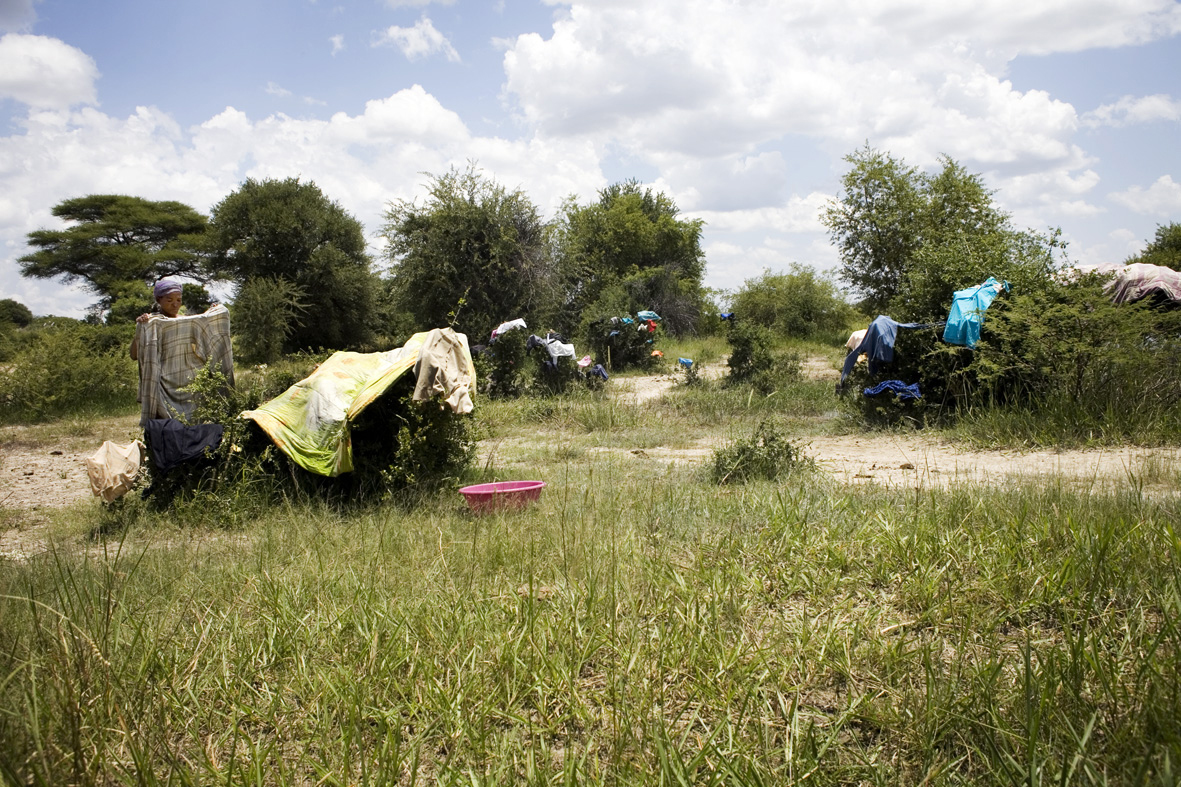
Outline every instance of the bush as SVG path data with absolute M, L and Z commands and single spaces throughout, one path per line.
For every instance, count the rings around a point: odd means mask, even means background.
M 239 388 L 229 387 L 220 372 L 210 368 L 200 371 L 187 389 L 197 393 L 198 406 L 191 423 L 220 423 L 225 429 L 223 440 L 208 462 L 164 477 L 152 476 L 152 496 L 157 506 L 179 504 L 201 517 L 213 515 L 223 522 L 236 523 L 260 507 L 291 495 L 312 495 L 336 503 L 388 500 L 431 491 L 461 476 L 475 455 L 470 416 L 456 415 L 436 401 L 415 402 L 412 398 L 416 380 L 412 374 L 404 374 L 380 397 L 367 407 L 350 427 L 355 471 L 331 479 L 306 472 L 275 447 L 269 437 L 253 422 L 239 417 L 242 411 L 257 408 L 310 374 L 322 357 L 298 353 L 271 367 L 261 366 L 239 376 Z
M 773 274 L 768 271 L 755 279 L 747 280 L 739 291 L 733 296 L 731 308 L 743 320 L 758 324 L 783 336 L 802 339 L 811 339 L 845 332 L 855 316 L 855 309 L 845 301 L 831 281 L 819 276 L 809 267 L 794 264 L 788 274 Z
M 296 325 L 296 317 L 306 310 L 304 291 L 288 280 L 280 278 L 255 277 L 248 280 L 240 286 L 231 310 L 236 355 L 242 363 L 271 363 L 281 356 L 284 344 Z
M 134 409 L 138 383 L 137 365 L 130 358 L 127 350 L 135 330 L 130 326 L 91 326 L 71 321 L 44 322 L 40 327 L 21 329 L 18 349 L 0 370 L 0 422 L 36 421 L 69 415 L 93 415 Z
M 621 371 L 634 368 L 649 369 L 662 363 L 660 357 L 652 355 L 658 348 L 663 330 L 658 322 L 652 330 L 647 329 L 647 324 L 629 316 L 627 323 L 623 318 L 601 318 L 590 322 L 586 330 L 592 357 L 611 371 Z
M 965 399 L 973 406 L 1022 408 L 1071 413 L 1072 431 L 1079 429 L 1112 437 L 1140 429 L 1140 424 L 1175 421 L 1181 405 L 1181 309 L 1157 306 L 1148 301 L 1118 305 L 1111 302 L 1100 277 L 1090 276 L 1076 282 L 1054 286 L 1048 290 L 1015 297 L 989 310 L 989 319 L 971 364 L 963 371 Z
M 536 364 L 534 375 L 532 390 L 538 393 L 552 395 L 557 395 L 566 393 L 574 383 L 579 381 L 581 377 L 574 358 L 568 357 L 560 357 L 552 363 L 545 363 L 549 356 L 543 348 L 536 348 L 534 352 L 547 356 L 542 362 Z
M 770 330 L 752 321 L 740 319 L 736 319 L 728 325 L 727 338 L 731 348 L 728 363 L 729 372 L 727 380 L 729 384 L 746 383 L 770 371 L 774 363 L 772 348 L 773 337 Z
M 479 364 L 485 367 L 487 378 L 486 393 L 491 398 L 510 398 L 519 396 L 525 391 L 528 381 L 528 366 L 531 362 L 524 348 L 529 338 L 526 329 L 515 329 L 498 336 L 495 342 L 488 346 Z
M 749 480 L 775 480 L 799 469 L 811 468 L 815 463 L 803 454 L 803 446 L 789 439 L 779 425 L 772 421 L 764 421 L 759 423 L 750 437 L 735 440 L 728 445 L 713 452 L 712 479 L 717 484 L 743 483 Z

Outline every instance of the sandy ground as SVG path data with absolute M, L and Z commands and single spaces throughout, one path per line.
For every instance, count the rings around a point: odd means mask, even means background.
M 927 435 L 884 433 L 813 437 L 803 451 L 838 480 L 853 484 L 873 483 L 891 487 L 924 488 L 958 482 L 1002 484 L 1017 478 L 1057 476 L 1073 484 L 1108 488 L 1163 480 L 1166 494 L 1174 494 L 1181 452 L 1175 449 L 1122 448 L 1101 450 L 1041 451 L 967 451 Z M 93 499 L 83 461 L 105 437 L 23 440 L 21 427 L 9 427 L 0 434 L 0 558 L 25 555 L 36 548 L 49 511 Z M 618 454 L 624 461 L 700 464 L 709 461 L 716 444 L 703 442 L 686 448 L 599 448 L 597 452 Z M 620 377 L 612 383 L 619 400 L 639 405 L 663 396 L 676 382 L 676 376 Z M 829 363 L 809 358 L 804 371 L 814 378 L 835 380 L 839 376 Z M 117 434 L 104 436 L 119 441 L 126 438 L 127 425 L 120 421 L 111 426 Z M 715 364 L 703 373 L 710 378 L 724 374 L 724 364 Z

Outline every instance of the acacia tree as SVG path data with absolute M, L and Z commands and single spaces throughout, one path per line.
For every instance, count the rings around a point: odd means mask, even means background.
M 115 320 L 134 317 L 151 305 L 149 284 L 165 276 L 180 276 L 207 281 L 200 248 L 207 225 L 207 218 L 183 203 L 172 201 L 153 201 L 126 195 L 90 195 L 62 201 L 52 209 L 53 215 L 72 224 L 61 230 L 40 229 L 28 234 L 28 245 L 38 250 L 20 258 L 21 274 L 26 277 L 81 282 L 99 298 L 93 309 Z
M 569 314 L 587 321 L 643 309 L 653 309 L 663 317 L 665 326 L 674 334 L 693 330 L 702 312 L 705 297 L 701 282 L 705 261 L 700 242 L 703 221 L 680 219 L 676 204 L 668 195 L 641 187 L 638 181 L 630 180 L 603 188 L 597 201 L 583 206 L 570 199 L 563 207 L 560 229 Z
M 239 292 L 249 281 L 283 281 L 291 286 L 282 290 L 300 293 L 300 308 L 281 309 L 284 352 L 313 348 L 335 349 L 360 345 L 369 339 L 376 278 L 371 272 L 362 225 L 337 203 L 328 199 L 314 183 L 290 179 L 247 180 L 212 209 L 210 226 L 211 270 L 220 277 L 236 282 Z M 270 346 L 262 337 L 252 337 L 255 345 Z M 273 321 L 259 320 L 257 326 L 272 326 Z
M 387 241 L 391 264 L 390 287 L 396 305 L 411 316 L 419 329 L 451 325 L 463 332 L 481 337 L 505 320 L 525 317 L 530 324 L 547 325 L 554 317 L 561 296 L 551 247 L 549 230 L 534 205 L 522 191 L 510 191 L 469 165 L 464 171 L 453 168 L 441 176 L 431 176 L 425 203 L 403 200 L 389 203 L 382 232 Z

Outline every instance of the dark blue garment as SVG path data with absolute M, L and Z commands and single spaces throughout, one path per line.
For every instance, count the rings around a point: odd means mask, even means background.
M 876 374 L 882 364 L 892 362 L 894 357 L 894 347 L 898 328 L 909 328 L 907 329 L 930 327 L 938 324 L 908 323 L 899 323 L 884 315 L 879 315 L 871 322 L 861 343 L 846 356 L 841 377 L 841 385 L 855 366 L 857 358 L 863 353 L 868 356 L 868 366 L 870 374 Z
M 595 364 L 587 373 L 588 376 L 596 376 L 605 381 L 608 381 L 608 374 L 604 367 L 600 364 Z
M 728 313 L 720 313 L 719 318 L 724 321 L 729 321 L 733 320 L 734 315 L 733 311 Z
M 195 460 L 204 456 L 219 445 L 223 436 L 223 426 L 219 424 L 201 424 L 188 426 L 176 419 L 149 419 L 145 426 L 146 443 L 156 468 L 162 473 L 166 473 L 178 465 Z
M 917 399 L 921 398 L 921 394 L 918 383 L 908 385 L 899 380 L 888 380 L 879 383 L 873 387 L 864 389 L 864 396 L 875 396 L 887 390 L 892 391 L 900 399 Z

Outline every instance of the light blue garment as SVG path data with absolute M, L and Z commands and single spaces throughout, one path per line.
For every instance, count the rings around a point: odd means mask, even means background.
M 985 312 L 1002 289 L 1008 291 L 1010 287 L 1008 282 L 998 282 L 993 276 L 982 284 L 955 292 L 943 336 L 946 342 L 973 348 L 978 343 Z
M 658 321 L 661 319 L 659 315 L 653 311 L 645 310 L 637 313 L 637 317 L 641 320 L 647 321 L 649 320 L 654 321 Z
M 682 366 L 687 367 L 685 368 L 691 367 L 694 363 L 692 359 L 682 357 L 678 357 L 678 363 Z

